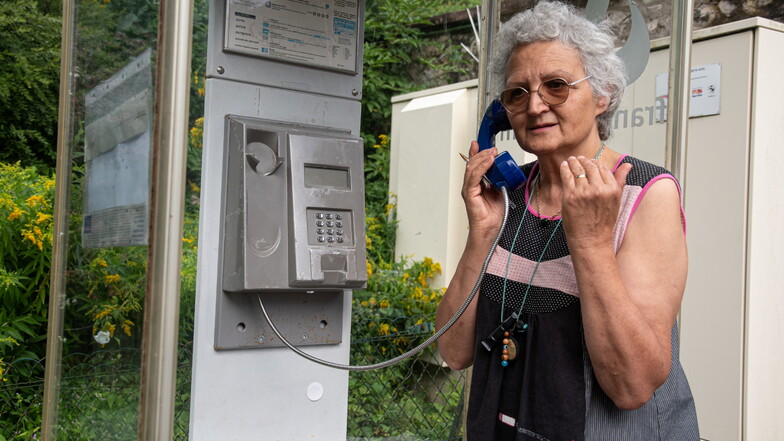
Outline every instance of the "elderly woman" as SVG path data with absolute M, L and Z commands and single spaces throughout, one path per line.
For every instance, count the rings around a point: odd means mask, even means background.
M 557 3 L 539 3 L 535 8 L 515 16 L 499 30 L 493 68 L 501 90 L 500 97 L 521 148 L 539 159 L 522 167 L 529 181 L 509 195 L 514 207 L 476 297 L 464 315 L 439 342 L 440 355 L 454 370 L 473 366 L 467 429 L 470 440 L 589 440 L 606 441 L 699 440 L 693 397 L 678 359 L 677 319 L 687 275 L 687 254 L 678 182 L 665 169 L 610 150 L 604 143 L 610 135 L 612 118 L 624 91 L 625 77 L 609 31 L 583 18 L 572 7 Z M 481 180 L 498 152 L 493 148 L 479 152 L 475 141 L 471 144 L 462 192 L 471 228 L 459 266 L 438 309 L 437 324 L 442 327 L 469 295 L 504 217 L 501 193 L 484 187 Z

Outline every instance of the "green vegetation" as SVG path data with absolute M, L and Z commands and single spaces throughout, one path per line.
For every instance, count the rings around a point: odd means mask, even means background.
M 4 0 L 0 5 L 0 89 L 0 161 L 11 163 L 18 161 L 38 167 L 45 173 L 53 169 L 55 161 L 57 120 L 58 114 L 60 19 L 56 16 L 41 14 L 34 3 L 26 0 Z
M 477 0 L 375 0 L 366 2 L 363 86 L 362 130 L 364 135 L 389 133 L 391 125 L 391 96 L 454 82 L 455 74 L 467 72 L 472 62 L 459 46 L 446 45 L 435 40 L 424 37 L 421 26 L 429 24 L 428 18 L 445 12 L 457 10 L 482 3 Z M 411 79 L 410 68 L 423 65 L 427 66 L 433 72 L 433 79 L 426 84 L 418 83 Z M 437 53 L 439 57 L 429 58 L 418 55 L 424 53 Z
M 60 10 L 58 1 L 4 0 L 0 5 L 0 175 L 0 413 L 0 441 L 32 439 L 39 434 L 50 270 L 59 69 Z M 437 262 L 400 260 L 394 254 L 396 220 L 393 200 L 388 196 L 391 96 L 442 84 L 470 67 L 470 59 L 458 49 L 423 37 L 419 26 L 427 23 L 426 17 L 476 4 L 478 0 L 375 0 L 367 2 L 362 133 L 365 143 L 368 270 L 368 287 L 355 293 L 352 362 L 372 364 L 407 350 L 432 333 L 433 313 L 443 291 L 429 286 L 431 278 L 442 270 Z M 80 243 L 84 138 L 83 123 L 76 123 L 73 144 L 75 152 L 69 239 L 64 346 L 64 378 L 61 393 L 61 420 L 70 422 L 59 429 L 65 439 L 135 439 L 140 335 L 146 272 L 147 247 L 84 249 Z M 447 439 L 453 431 L 450 423 L 461 396 L 457 391 L 436 399 L 417 383 L 421 375 L 436 375 L 439 367 L 418 359 L 378 372 L 379 377 L 351 376 L 350 436 L 381 436 L 410 430 L 426 438 L 425 424 L 444 420 L 444 429 L 437 439 Z M 74 102 L 77 119 L 84 113 L 84 94 L 154 43 L 157 27 L 157 2 L 142 0 L 80 0 Z M 192 341 L 196 270 L 207 7 L 206 0 L 195 1 L 187 203 L 184 227 L 180 331 L 181 363 L 186 367 L 178 388 L 178 440 L 187 437 L 190 348 Z M 428 85 L 412 81 L 408 67 L 425 65 L 434 72 Z M 436 51 L 443 56 L 428 60 L 416 54 Z M 396 401 L 391 409 L 382 403 Z

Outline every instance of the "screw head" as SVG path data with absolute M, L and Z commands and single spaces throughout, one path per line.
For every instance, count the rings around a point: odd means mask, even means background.
M 218 66 L 216 69 L 217 73 L 222 75 L 223 74 L 225 73 L 225 68 L 222 66 Z

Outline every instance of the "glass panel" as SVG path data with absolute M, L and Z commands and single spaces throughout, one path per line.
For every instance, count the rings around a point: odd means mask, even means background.
M 82 0 L 75 3 L 76 8 L 71 125 L 74 129 L 70 220 L 62 344 L 61 376 L 56 425 L 57 439 L 118 440 L 136 440 L 139 413 L 143 303 L 147 281 L 150 179 L 153 114 L 155 51 L 158 20 L 158 5 L 147 0 L 98 1 Z

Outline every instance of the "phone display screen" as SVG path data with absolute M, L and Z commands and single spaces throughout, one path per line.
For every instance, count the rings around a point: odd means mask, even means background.
M 350 180 L 349 171 L 345 169 L 332 168 L 320 166 L 305 165 L 304 170 L 304 182 L 306 187 L 327 187 L 337 189 L 346 190 L 350 190 Z

